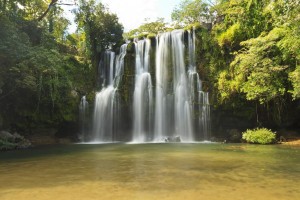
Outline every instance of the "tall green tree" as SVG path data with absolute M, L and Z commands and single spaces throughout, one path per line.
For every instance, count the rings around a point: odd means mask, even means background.
M 297 0 L 285 1 L 253 1 L 249 0 L 237 1 L 229 0 L 231 1 L 224 1 L 216 7 L 223 20 L 214 27 L 214 32 L 221 48 L 229 54 L 225 57 L 230 57 L 230 65 L 219 74 L 218 82 L 218 86 L 222 99 L 231 99 L 238 94 L 240 96 L 245 96 L 245 100 L 260 103 L 267 110 L 266 114 L 270 112 L 278 125 L 282 122 L 282 116 L 283 110 L 287 110 L 287 107 L 292 104 L 288 103 L 290 98 L 288 92 L 292 93 L 294 99 L 298 98 L 299 84 L 297 77 L 298 73 L 299 45 L 300 40 L 298 35 L 299 31 L 299 8 Z
M 209 4 L 202 0 L 183 0 L 173 11 L 171 16 L 173 21 L 176 21 L 185 25 L 192 24 L 198 22 L 205 22 L 210 21 L 212 20 L 212 16 L 209 11 Z
M 95 69 L 97 67 L 100 60 L 101 53 L 107 49 L 114 48 L 118 47 L 122 42 L 123 40 L 122 36 L 123 32 L 123 27 L 118 21 L 118 17 L 114 14 L 110 13 L 104 5 L 100 3 L 96 3 L 94 0 L 88 1 L 81 0 L 79 8 L 76 13 L 76 21 L 78 24 L 78 28 L 80 32 L 85 32 L 86 36 L 86 42 L 89 53 L 90 58 Z
M 25 1 L 27 0 L 19 1 L 7 1 L 5 2 L 1 1 L 0 20 L 0 117 L 4 123 L 0 125 L 0 129 L 4 128 L 7 129 L 17 128 L 21 133 L 25 132 L 29 133 L 35 126 L 50 126 L 54 128 L 66 121 L 76 121 L 77 115 L 77 105 L 79 101 L 79 94 L 84 94 L 92 89 L 94 84 L 86 78 L 91 76 L 91 69 L 83 51 L 77 47 L 82 40 L 73 40 L 73 45 L 70 40 L 74 37 L 67 37 L 66 29 L 69 22 L 64 17 L 61 9 L 57 5 L 52 7 L 41 21 L 37 19 L 46 9 L 51 1 Z

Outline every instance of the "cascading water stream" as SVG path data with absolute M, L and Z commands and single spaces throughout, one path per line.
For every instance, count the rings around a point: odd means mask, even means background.
M 184 59 L 184 30 L 175 30 L 175 31 L 164 33 L 158 36 L 157 42 L 156 65 L 156 98 L 155 121 L 155 140 L 158 141 L 167 136 L 179 136 L 184 141 L 194 141 L 194 136 L 192 116 L 192 108 L 190 98 L 186 69 Z
M 136 63 L 135 64 L 135 73 L 136 71 L 135 80 L 135 84 L 133 106 L 133 131 L 132 142 L 144 142 L 153 139 L 148 135 L 151 121 L 151 116 L 152 98 L 152 85 L 151 76 L 149 72 L 150 53 L 151 43 L 149 39 L 145 39 L 136 42 L 135 45 L 136 56 L 135 59 Z
M 108 142 L 113 141 L 113 131 L 114 109 L 114 105 L 116 89 L 111 85 L 109 85 L 109 86 L 103 89 L 99 92 L 96 94 L 95 105 L 93 132 L 94 133 L 93 140 L 96 142 Z
M 93 127 L 93 137 L 94 141 L 105 142 L 115 141 L 115 133 L 119 128 L 119 121 L 132 124 L 130 128 L 131 137 L 124 136 L 133 142 L 143 142 L 152 141 L 156 142 L 167 141 L 172 141 L 172 138 L 179 138 L 184 142 L 192 142 L 198 140 L 206 140 L 209 138 L 210 126 L 210 112 L 209 101 L 207 92 L 202 91 L 202 82 L 199 75 L 196 70 L 195 49 L 195 31 L 186 33 L 182 30 L 173 30 L 175 31 L 159 34 L 156 38 L 156 49 L 151 49 L 151 39 L 138 40 L 134 43 L 135 53 L 129 56 L 135 56 L 135 64 L 131 66 L 126 63 L 126 67 L 131 67 L 133 69 L 126 68 L 126 73 L 130 72 L 132 74 L 124 74 L 124 60 L 127 49 L 127 45 L 123 45 L 120 50 L 120 54 L 116 56 L 111 51 L 107 51 L 101 64 L 101 69 L 104 88 L 96 94 Z M 118 89 L 122 88 L 123 105 L 119 104 L 119 98 Z M 126 113 L 120 116 L 120 109 L 126 105 Z M 188 35 L 187 45 L 185 45 L 185 34 Z M 150 71 L 155 73 L 155 77 L 151 77 Z M 151 61 L 155 58 L 155 68 Z M 150 53 L 155 50 L 155 54 Z M 154 54 L 153 58 L 149 56 Z M 126 87 L 122 84 L 125 83 Z
M 121 77 L 123 75 L 124 71 L 124 57 L 125 59 L 128 44 L 123 44 L 120 49 L 120 53 L 118 56 L 117 54 L 115 66 L 114 81 L 114 85 L 117 89 L 118 88 Z
M 198 109 L 196 106 L 194 110 L 198 110 L 198 132 L 202 133 L 202 135 L 200 136 L 202 140 L 207 140 L 209 139 L 210 131 L 210 111 L 209 96 L 207 92 L 202 91 L 202 82 L 200 79 L 199 75 L 196 71 L 195 49 L 195 31 L 193 28 L 193 32 L 189 32 L 188 36 L 189 56 L 189 68 L 188 73 L 191 97 L 191 100 L 197 104 L 198 104 Z
M 79 119 L 80 131 L 79 136 L 80 140 L 85 141 L 88 136 L 88 124 L 89 106 L 87 99 L 86 101 L 86 96 L 83 96 L 81 99 L 79 106 Z
M 127 44 L 124 44 L 120 50 L 120 54 L 116 58 L 116 65 L 114 65 L 115 58 L 115 54 L 109 50 L 105 52 L 104 60 L 102 68 L 109 72 L 104 79 L 108 78 L 108 86 L 104 87 L 100 92 L 96 93 L 95 102 L 94 114 L 93 119 L 93 142 L 110 142 L 114 141 L 114 125 L 118 119 L 117 117 L 118 113 L 118 107 L 117 90 L 115 82 L 118 82 L 118 77 L 120 77 L 123 70 L 122 69 L 124 66 L 124 58 L 126 54 L 126 50 Z

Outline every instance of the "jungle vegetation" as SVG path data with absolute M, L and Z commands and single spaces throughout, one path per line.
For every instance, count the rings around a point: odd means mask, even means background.
M 76 122 L 78 114 L 78 104 L 81 96 L 87 93 L 92 94 L 95 88 L 97 64 L 100 58 L 101 51 L 109 46 L 113 47 L 122 43 L 123 28 L 116 15 L 110 13 L 106 7 L 93 1 L 80 1 L 75 13 L 78 27 L 76 33 L 68 33 L 67 29 L 70 22 L 63 15 L 63 11 L 56 0 L 49 1 L 39 0 L 0 0 L 0 128 L 30 134 L 32 130 L 40 126 L 57 127 L 66 122 Z
M 80 0 L 75 12 L 77 28 L 76 33 L 68 33 L 67 28 L 70 23 L 65 16 L 57 0 L 0 0 L 0 129 L 15 129 L 22 133 L 30 134 L 33 129 L 39 126 L 59 127 L 62 123 L 71 122 L 76 122 L 78 114 L 78 104 L 81 96 L 87 94 L 91 102 L 97 87 L 97 67 L 102 52 L 107 48 L 116 49 L 127 39 L 134 38 L 152 37 L 160 32 L 178 28 L 190 28 L 196 25 L 197 43 L 197 68 L 204 83 L 204 88 L 210 92 L 213 115 L 213 120 L 216 124 L 229 116 L 251 122 L 248 126 L 285 127 L 299 128 L 300 108 L 300 0 L 221 0 L 215 1 L 193 0 L 183 0 L 174 10 L 172 14 L 173 23 L 169 24 L 160 19 L 153 21 L 146 20 L 142 26 L 123 34 L 123 26 L 118 21 L 118 17 L 102 4 L 92 0 L 88 1 Z

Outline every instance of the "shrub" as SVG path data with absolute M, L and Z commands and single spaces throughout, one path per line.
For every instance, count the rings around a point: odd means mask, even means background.
M 276 134 L 272 132 L 272 131 L 265 128 L 257 128 L 253 130 L 246 130 L 248 131 L 241 133 L 244 135 L 241 137 L 249 143 L 260 144 L 268 144 L 273 143 L 275 142 Z
M 156 38 L 156 34 L 153 33 L 149 33 L 147 36 L 148 39 L 151 39 Z
M 130 42 L 127 47 L 127 53 L 132 54 L 130 53 L 135 53 L 135 46 L 133 42 Z

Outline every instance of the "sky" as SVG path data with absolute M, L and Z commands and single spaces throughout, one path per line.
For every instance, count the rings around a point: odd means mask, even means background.
M 100 0 L 103 4 L 107 6 L 111 12 L 116 14 L 119 18 L 119 22 L 124 25 L 124 32 L 127 32 L 135 28 L 137 28 L 144 22 L 147 17 L 150 21 L 154 21 L 158 18 L 164 18 L 166 22 L 171 22 L 171 14 L 175 6 L 179 5 L 182 0 Z M 69 6 L 62 6 L 64 9 L 68 19 L 72 21 L 71 7 Z M 69 28 L 69 32 L 75 32 L 76 28 L 73 23 Z
M 119 22 L 123 24 L 125 32 L 139 27 L 145 21 L 146 17 L 150 19 L 150 21 L 154 21 L 158 18 L 164 18 L 166 22 L 171 22 L 171 14 L 173 10 L 182 0 L 100 0 L 103 4 L 108 6 L 110 11 L 116 14 L 119 18 Z

